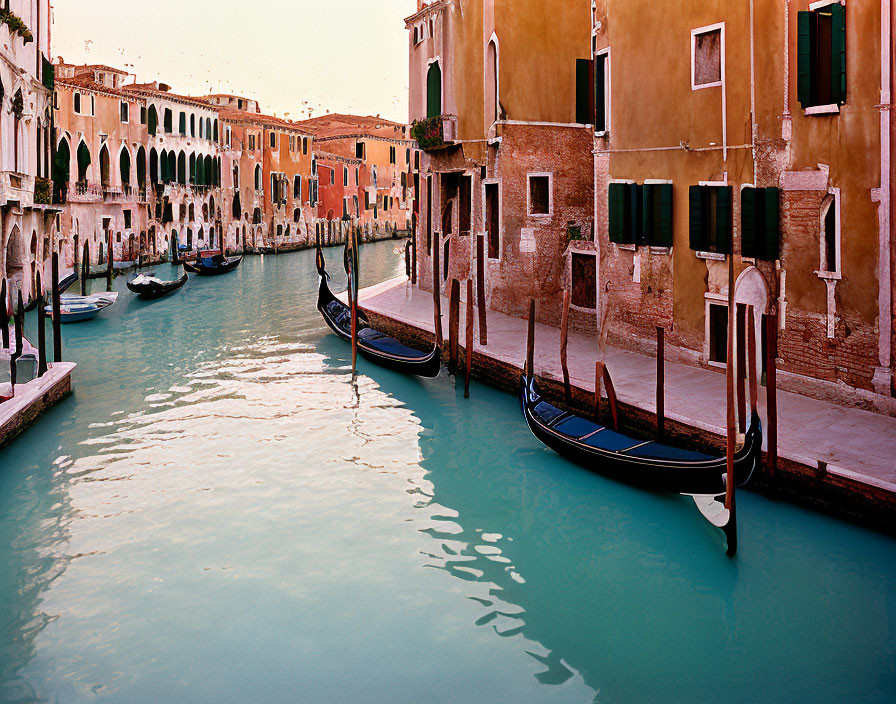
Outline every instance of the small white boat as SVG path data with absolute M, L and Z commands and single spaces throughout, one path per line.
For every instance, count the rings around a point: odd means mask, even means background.
M 60 295 L 60 322 L 65 323 L 84 321 L 93 318 L 102 310 L 112 305 L 118 298 L 118 292 L 94 294 L 87 296 L 68 294 Z M 53 305 L 49 305 L 44 308 L 49 315 L 53 315 Z

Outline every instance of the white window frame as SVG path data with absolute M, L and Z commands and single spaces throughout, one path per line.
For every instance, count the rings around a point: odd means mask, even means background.
M 728 309 L 728 296 L 725 294 L 717 294 L 708 292 L 704 294 L 705 304 L 705 313 L 704 340 L 703 355 L 705 363 L 709 366 L 720 369 L 726 369 L 727 365 L 720 362 L 712 361 L 710 357 L 710 305 L 719 305 Z
M 606 55 L 606 59 L 604 67 L 605 72 L 604 81 L 604 89 L 605 129 L 600 131 L 595 132 L 595 136 L 606 136 L 611 130 L 612 111 L 611 110 L 612 102 L 611 98 L 612 94 L 611 83 L 611 49 L 609 47 L 595 51 L 594 57 Z M 595 101 L 598 99 L 595 94 Z
M 697 28 L 691 30 L 691 91 L 724 86 L 725 81 L 725 52 L 726 46 L 725 27 L 725 23 L 721 22 Z M 720 31 L 720 80 L 709 83 L 695 85 L 696 38 L 698 35 L 711 33 L 718 30 Z
M 343 186 L 348 188 L 349 184 L 349 172 L 348 167 L 344 165 L 343 168 Z
M 704 251 L 698 251 L 694 253 L 698 259 L 717 261 L 727 261 L 728 255 L 723 253 Z M 697 185 L 700 186 L 717 187 L 728 186 L 727 173 L 724 181 L 699 181 Z M 732 231 L 731 235 L 732 249 L 732 253 L 734 248 L 734 239 L 736 223 L 736 219 L 734 209 L 734 204 L 732 201 Z
M 488 178 L 481 181 L 482 206 L 481 211 L 481 232 L 485 236 L 484 247 L 485 261 L 501 262 L 503 258 L 503 251 L 504 229 L 502 216 L 503 202 L 503 187 L 501 179 L 493 178 Z M 498 189 L 498 258 L 492 258 L 488 256 L 488 245 L 486 219 L 487 212 L 486 205 L 486 185 L 497 185 Z
M 485 46 L 485 55 L 484 59 L 487 59 L 489 45 L 494 41 L 495 47 L 495 121 L 500 120 L 500 44 L 496 32 L 493 32 L 490 37 Z M 488 75 L 484 77 L 483 93 L 485 110 L 488 111 L 488 106 L 485 106 L 485 99 L 488 89 L 486 83 L 489 79 Z M 494 122 L 488 125 L 490 128 Z
M 626 244 L 611 242 L 610 243 L 618 249 L 627 251 L 636 252 L 638 247 L 637 244 Z M 637 185 L 637 181 L 633 179 L 624 179 L 610 178 L 607 185 L 612 184 Z M 609 203 L 607 203 L 607 212 L 609 215 Z M 609 240 L 609 229 L 607 235 Z
M 531 218 L 547 220 L 553 217 L 554 213 L 553 182 L 553 172 L 527 172 L 526 177 L 527 213 L 527 217 Z M 533 213 L 531 209 L 531 179 L 534 177 L 548 177 L 548 197 L 549 195 L 548 213 Z
M 122 100 L 120 103 L 119 114 L 119 118 L 121 118 L 121 108 L 124 107 L 126 111 L 127 115 L 127 120 L 120 120 L 120 124 L 129 124 L 130 120 L 130 104 L 126 101 Z
M 842 217 L 840 188 L 830 188 L 822 202 L 819 222 L 820 226 L 819 235 L 819 267 L 815 272 L 820 278 L 838 280 L 842 278 L 841 261 L 841 227 Z M 835 207 L 835 229 L 834 234 L 835 256 L 835 271 L 824 270 L 825 259 L 824 221 L 831 207 Z

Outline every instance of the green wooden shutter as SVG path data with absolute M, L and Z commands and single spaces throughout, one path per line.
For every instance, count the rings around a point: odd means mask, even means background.
M 641 213 L 641 198 L 643 194 L 640 186 L 636 184 L 626 184 L 626 200 L 627 214 L 626 229 L 626 244 L 638 245 L 643 243 L 643 231 Z
M 646 184 L 640 187 L 641 193 L 641 206 L 640 210 L 641 224 L 641 233 L 643 243 L 649 246 L 654 244 L 656 233 L 654 225 L 655 219 L 654 206 L 654 192 L 655 186 L 651 184 Z
M 846 100 L 846 35 L 845 6 L 833 3 L 830 7 L 832 13 L 831 28 L 832 32 L 831 69 L 831 89 L 832 101 L 837 104 L 843 104 Z
M 741 257 L 760 257 L 759 238 L 757 216 L 757 189 L 750 187 L 741 190 Z
M 150 107 L 148 117 L 148 133 L 153 136 L 157 133 L 157 123 L 158 119 L 157 112 L 154 107 Z
M 654 233 L 654 238 L 656 246 L 669 247 L 673 247 L 673 193 L 672 184 L 661 184 L 658 186 L 660 201 L 659 228 L 658 233 Z
M 699 186 L 689 186 L 689 245 L 692 250 L 697 251 L 703 251 L 706 247 L 703 231 L 703 187 Z
M 442 85 L 441 70 L 438 63 L 431 64 L 427 74 L 427 118 L 429 119 L 441 115 L 442 110 L 441 95 Z
M 617 183 L 611 183 L 609 186 L 608 198 L 609 204 L 609 241 L 620 244 L 625 242 L 624 230 L 625 208 L 625 184 Z
M 576 59 L 576 95 L 575 122 L 581 124 L 587 124 L 591 121 L 592 108 L 590 100 L 591 92 L 591 82 L 590 77 L 592 69 L 592 61 L 588 59 Z
M 810 29 L 811 15 L 809 11 L 800 11 L 798 13 L 797 34 L 797 99 L 804 108 L 811 106 L 811 33 Z
M 780 208 L 780 193 L 778 188 L 771 187 L 763 189 L 764 207 L 764 235 L 762 245 L 762 259 L 775 260 L 779 258 Z
M 731 252 L 731 243 L 732 221 L 731 213 L 732 209 L 732 194 L 733 190 L 731 186 L 721 186 L 717 188 L 716 233 L 716 252 L 727 254 Z
M 595 114 L 594 125 L 595 131 L 602 132 L 606 130 L 606 116 L 605 109 L 606 105 L 605 90 L 605 74 L 606 60 L 607 56 L 605 54 L 595 57 L 595 64 L 594 68 L 595 82 L 594 94 L 595 106 Z
M 42 83 L 48 90 L 53 91 L 55 84 L 55 66 L 43 55 L 41 55 L 42 63 L 41 73 L 42 77 Z

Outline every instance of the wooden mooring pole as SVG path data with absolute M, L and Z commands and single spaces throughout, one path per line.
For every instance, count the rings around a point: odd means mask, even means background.
M 46 317 L 45 309 L 45 299 L 41 275 L 40 271 L 36 271 L 36 278 L 37 314 L 38 330 L 38 377 L 42 377 L 46 373 L 47 369 L 46 340 L 45 321 Z
M 18 291 L 18 308 L 14 312 L 14 323 L 15 349 L 10 356 L 10 371 L 11 395 L 15 397 L 15 388 L 17 377 L 17 362 L 23 352 L 23 329 L 24 307 L 21 288 Z
M 737 545 L 734 462 L 736 443 L 735 381 L 734 376 L 735 340 L 736 319 L 737 315 L 734 302 L 734 265 L 733 256 L 729 256 L 728 277 L 728 319 L 727 342 L 726 389 L 726 482 L 725 507 L 729 510 L 730 517 L 725 530 L 727 541 L 727 555 L 732 556 L 736 553 Z
M 469 390 L 472 367 L 472 361 L 474 342 L 474 315 L 473 292 L 473 283 L 472 279 L 467 279 L 467 288 L 466 286 L 467 300 L 465 326 L 466 330 L 465 351 L 465 374 L 464 397 L 469 399 Z
M 534 377 L 534 354 L 535 332 L 535 300 L 530 298 L 528 318 L 527 339 L 527 348 L 526 367 L 525 371 L 526 377 L 530 379 Z
M 2 345 L 3 349 L 8 349 L 10 345 L 8 324 L 10 315 L 8 302 L 9 298 L 6 277 L 0 280 L 0 298 L 2 298 L 2 324 L 0 327 L 0 335 L 2 335 Z
M 777 315 L 771 314 L 766 317 L 766 374 L 767 396 L 767 449 L 768 475 L 770 479 L 776 475 L 778 450 L 777 441 L 777 416 L 776 383 L 777 335 L 778 328 Z
M 486 292 L 485 281 L 484 241 L 486 237 L 480 233 L 477 237 L 476 267 L 477 293 L 480 345 L 487 346 Z
M 571 390 L 567 356 L 568 334 L 569 309 L 570 303 L 570 293 L 568 289 L 564 289 L 563 294 L 563 303 L 561 321 L 560 357 L 564 389 L 564 397 L 567 404 L 571 404 Z
M 81 295 L 86 296 L 87 281 L 89 273 L 89 242 L 85 240 L 83 250 L 83 254 L 81 264 Z
M 601 407 L 601 389 L 603 376 L 604 364 L 601 360 L 595 363 L 595 378 L 594 401 L 594 411 L 595 417 L 599 422 Z
M 438 233 L 433 233 L 434 245 L 432 252 L 432 275 L 434 322 L 434 328 L 437 346 L 442 346 L 443 340 L 441 317 L 440 283 L 439 260 L 439 237 Z
M 455 373 L 457 369 L 458 355 L 459 318 L 460 296 L 460 282 L 456 279 L 451 279 L 450 286 L 449 311 L 449 358 L 448 367 L 449 373 Z
M 59 257 L 58 252 L 53 252 L 52 259 L 52 285 L 53 327 L 54 351 L 54 363 L 62 362 L 61 332 L 60 321 L 61 316 L 60 307 L 59 272 Z
M 657 366 L 656 377 L 656 409 L 657 437 L 662 438 L 664 434 L 665 419 L 664 404 L 664 328 L 661 326 L 657 326 L 657 353 L 656 362 Z
M 111 231 L 107 231 L 108 252 L 107 261 L 106 280 L 107 290 L 111 291 L 112 287 L 114 262 L 112 236 Z
M 749 389 L 751 416 L 756 413 L 758 401 L 758 375 L 754 309 L 751 305 L 748 309 L 746 325 L 747 325 L 748 374 L 749 378 Z

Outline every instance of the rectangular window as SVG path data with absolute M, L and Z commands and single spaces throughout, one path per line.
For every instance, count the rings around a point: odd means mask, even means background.
M 302 147 L 303 155 L 307 155 L 308 149 L 308 140 L 307 138 L 303 138 L 302 143 Z
M 839 218 L 837 198 L 829 196 L 823 205 L 822 228 L 822 271 L 833 273 L 839 273 L 838 259 L 839 261 L 837 230 Z
M 146 125 L 147 123 L 147 110 L 145 106 L 141 106 L 140 111 L 140 124 L 142 125 Z
M 709 304 L 709 361 L 723 365 L 727 364 L 728 309 L 727 305 L 715 304 Z
M 689 241 L 691 250 L 727 254 L 731 253 L 732 211 L 732 188 L 728 186 L 698 186 L 690 186 L 689 193 Z
M 335 183 L 335 168 L 331 169 L 330 170 L 330 185 L 334 185 Z
M 498 259 L 500 255 L 500 215 L 499 184 L 495 183 L 486 183 L 484 187 L 485 189 L 485 227 L 487 235 L 488 258 L 494 259 Z
M 595 80 L 594 76 L 595 62 L 590 59 L 576 59 L 576 112 L 575 122 L 581 124 L 589 124 L 595 112 Z
M 123 211 L 124 221 L 124 229 L 130 229 L 132 220 L 131 219 L 131 210 L 127 209 Z
M 539 174 L 531 174 L 528 176 L 529 186 L 529 202 L 528 213 L 531 215 L 551 215 L 551 201 L 552 197 L 551 190 L 551 180 L 549 175 Z
M 645 184 L 639 187 L 641 191 L 641 212 L 642 216 L 641 243 L 654 247 L 669 247 L 673 246 L 672 213 L 673 204 L 672 189 L 672 184 Z
M 779 253 L 779 221 L 780 197 L 778 188 L 756 188 L 748 187 L 741 190 L 741 256 L 770 261 L 778 259 Z
M 80 93 L 75 92 L 73 98 L 73 103 L 74 111 L 77 115 L 81 113 L 81 103 L 82 97 Z
M 276 147 L 276 133 L 272 132 L 270 134 L 270 145 L 271 149 L 275 149 Z
M 393 145 L 390 148 L 390 164 L 396 164 L 396 149 Z
M 355 217 L 360 217 L 359 200 L 358 196 L 353 194 L 352 199 L 353 197 L 353 203 L 354 207 Z
M 347 187 L 349 184 L 349 172 L 347 167 L 343 167 L 343 185 Z
M 125 101 L 120 101 L 120 121 L 123 123 L 129 123 L 129 104 Z
M 459 231 L 460 235 L 470 235 L 471 231 L 472 190 L 472 176 L 461 176 L 459 182 L 458 208 L 459 214 Z
M 637 184 L 631 183 L 610 183 L 608 190 L 609 239 L 612 243 L 624 245 L 636 245 L 642 241 L 643 226 L 642 207 L 643 192 Z
M 692 64 L 691 68 L 692 84 L 692 89 L 722 86 L 722 59 L 723 31 L 721 26 L 714 26 L 709 28 L 694 30 L 692 34 Z
M 596 288 L 596 256 L 573 253 L 571 262 L 572 286 L 571 303 L 575 306 L 587 309 L 595 309 L 597 297 Z
M 846 100 L 846 36 L 845 7 L 837 2 L 814 10 L 798 12 L 797 33 L 797 89 L 798 99 L 803 108 L 844 104 Z
M 609 128 L 609 49 L 596 55 L 594 66 L 595 88 L 595 109 L 594 128 L 596 132 L 606 132 Z
M 355 149 L 355 153 L 356 151 L 355 157 L 359 159 L 364 159 L 364 154 L 365 150 L 364 147 L 364 143 L 359 141 L 360 142 L 356 142 Z

